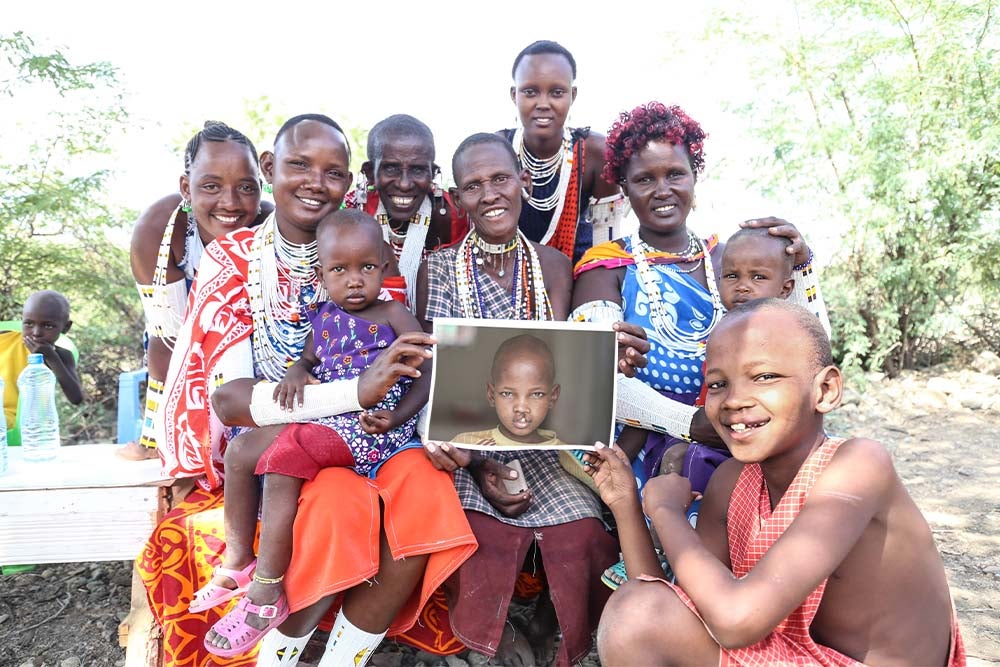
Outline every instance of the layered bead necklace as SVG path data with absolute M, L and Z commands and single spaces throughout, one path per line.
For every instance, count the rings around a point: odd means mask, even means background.
M 526 200 L 528 204 L 539 211 L 547 211 L 559 208 L 553 214 L 553 220 L 559 220 L 573 165 L 572 137 L 568 129 L 564 128 L 562 143 L 559 149 L 552 157 L 545 159 L 536 158 L 527 148 L 524 143 L 524 129 L 520 127 L 515 130 L 512 144 L 520 159 L 523 166 L 528 170 L 532 180 L 533 193 L 549 184 L 558 173 L 559 181 L 555 190 L 546 197 L 539 199 L 533 194 Z
M 391 226 L 389 218 L 383 203 L 380 198 L 375 217 L 382 229 L 384 240 L 391 244 L 399 264 L 399 269 L 406 281 L 407 298 L 410 304 L 415 304 L 415 293 L 416 277 L 423 254 L 432 216 L 432 203 L 430 197 L 426 196 L 421 204 L 417 214 L 410 219 L 406 231 L 401 234 L 394 231 Z
M 153 324 L 154 334 L 164 342 L 168 349 L 173 349 L 172 339 L 183 323 L 183 312 L 171 306 L 169 292 L 167 288 L 167 272 L 172 249 L 172 238 L 178 213 L 182 210 L 179 205 L 173 212 L 163 234 L 158 250 L 156 262 L 148 295 L 152 307 L 164 313 L 164 324 Z M 184 256 L 179 265 L 189 283 L 193 281 L 204 247 L 193 212 L 187 212 L 187 225 L 184 242 Z
M 311 329 L 305 310 L 329 298 L 315 269 L 318 264 L 317 240 L 301 245 L 289 242 L 282 236 L 272 213 L 256 232 L 250 252 L 247 288 L 254 328 L 252 339 L 255 366 L 259 373 L 271 380 L 276 381 L 282 378 L 288 366 L 300 356 Z
M 700 262 L 704 262 L 707 283 L 713 310 L 711 322 L 701 331 L 682 332 L 667 314 L 657 274 L 652 268 L 645 253 L 657 251 L 640 238 L 639 233 L 635 232 L 630 239 L 630 243 L 640 286 L 647 297 L 650 311 L 650 319 L 666 346 L 679 357 L 691 359 L 700 358 L 709 335 L 724 315 L 724 311 L 707 245 L 694 234 L 689 232 L 688 247 L 677 255 L 679 260 L 685 262 L 696 262 L 695 267 L 687 270 L 674 269 L 682 273 L 691 273 Z
M 464 316 L 482 319 L 490 317 L 490 311 L 484 295 L 485 281 L 492 280 L 484 271 L 484 254 L 491 255 L 513 253 L 513 274 L 508 319 L 523 320 L 553 320 L 553 311 L 544 283 L 537 253 L 519 229 L 511 242 L 504 244 L 491 244 L 484 241 L 474 229 L 466 237 L 457 249 L 455 264 L 455 278 L 459 301 Z

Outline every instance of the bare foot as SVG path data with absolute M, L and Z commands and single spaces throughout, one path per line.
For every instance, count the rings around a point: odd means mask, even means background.
M 284 592 L 282 583 L 274 584 L 263 584 L 253 581 L 245 596 L 252 604 L 260 606 L 275 604 Z M 231 648 L 228 639 L 217 634 L 214 629 L 210 629 L 205 635 L 205 644 L 225 649 Z M 248 613 L 245 620 L 246 624 L 257 629 L 264 629 L 271 619 L 262 618 L 256 614 Z
M 557 616 L 548 590 L 545 590 L 538 598 L 533 616 L 524 633 L 532 647 L 538 664 L 547 665 L 553 664 L 555 659 L 555 639 L 559 628 Z
M 132 461 L 136 461 L 154 459 L 158 456 L 156 448 L 150 447 L 146 447 L 135 441 L 124 444 L 115 451 L 116 455 L 121 458 Z
M 491 665 L 501 665 L 507 667 L 535 667 L 536 663 L 533 649 L 524 632 L 508 618 L 496 655 L 486 664 Z

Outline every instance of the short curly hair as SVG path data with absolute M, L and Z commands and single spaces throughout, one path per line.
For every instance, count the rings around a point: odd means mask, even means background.
M 619 118 L 611 127 L 606 137 L 605 163 L 601 176 L 608 182 L 614 184 L 624 184 L 626 166 L 631 158 L 649 142 L 655 140 L 666 140 L 675 145 L 683 145 L 687 151 L 692 171 L 697 175 L 704 170 L 704 158 L 703 145 L 707 135 L 698 122 L 692 119 L 678 106 L 667 106 L 659 102 L 654 101 L 637 107 L 631 111 L 620 113 Z

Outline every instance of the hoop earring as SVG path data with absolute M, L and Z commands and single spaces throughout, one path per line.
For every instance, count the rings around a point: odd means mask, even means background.
M 526 201 L 530 199 L 531 196 L 526 187 L 522 187 L 521 189 L 521 193 L 522 199 Z

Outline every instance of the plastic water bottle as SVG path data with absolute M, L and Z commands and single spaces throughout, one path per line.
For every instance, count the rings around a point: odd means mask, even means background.
M 20 424 L 23 458 L 27 461 L 43 461 L 53 459 L 60 445 L 59 422 L 55 399 L 55 388 L 56 380 L 53 372 L 45 365 L 42 354 L 29 354 L 28 364 L 19 376 L 18 383 L 20 410 Z
M 8 470 L 8 454 L 6 416 L 0 405 L 0 475 L 5 474 Z M 4 396 L 5 384 L 2 378 L 0 378 L 0 400 Z

